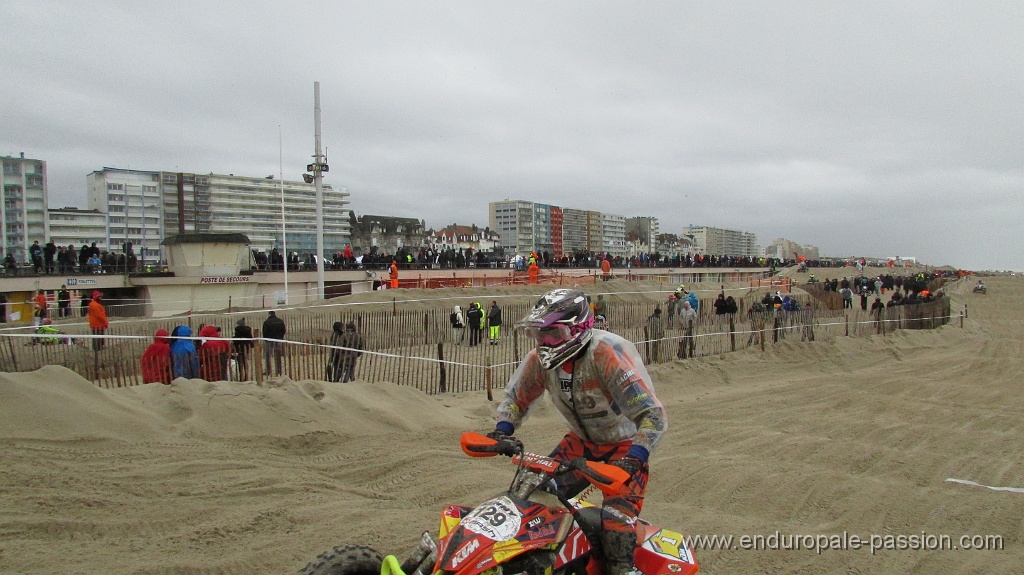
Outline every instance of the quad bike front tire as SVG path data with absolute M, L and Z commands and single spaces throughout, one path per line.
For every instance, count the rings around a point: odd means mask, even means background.
M 380 575 L 384 557 L 372 547 L 350 544 L 336 547 L 319 555 L 301 570 L 298 575 Z

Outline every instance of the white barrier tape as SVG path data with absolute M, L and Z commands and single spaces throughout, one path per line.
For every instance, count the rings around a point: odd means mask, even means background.
M 948 482 L 984 488 L 997 491 L 1002 491 L 1016 493 L 1024 493 L 1024 488 L 996 486 L 990 486 L 977 483 L 973 481 L 953 478 L 948 478 L 944 481 Z

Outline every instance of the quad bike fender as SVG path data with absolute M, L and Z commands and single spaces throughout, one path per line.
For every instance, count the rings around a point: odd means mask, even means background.
M 637 524 L 638 543 L 634 556 L 634 561 L 637 568 L 647 575 L 692 575 L 698 572 L 698 564 L 693 550 L 689 542 L 688 538 L 677 532 L 647 524 Z

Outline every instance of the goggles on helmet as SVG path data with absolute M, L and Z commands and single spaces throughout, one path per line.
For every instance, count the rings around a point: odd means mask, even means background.
M 527 336 L 533 338 L 539 346 L 554 347 L 566 342 L 572 338 L 571 328 L 567 325 L 556 325 L 541 327 L 526 327 L 524 331 Z

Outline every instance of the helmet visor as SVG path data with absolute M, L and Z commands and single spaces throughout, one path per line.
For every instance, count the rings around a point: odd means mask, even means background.
M 527 336 L 533 338 L 539 346 L 555 347 L 569 341 L 572 337 L 570 326 L 557 324 L 552 326 L 542 327 L 526 327 L 525 332 Z

